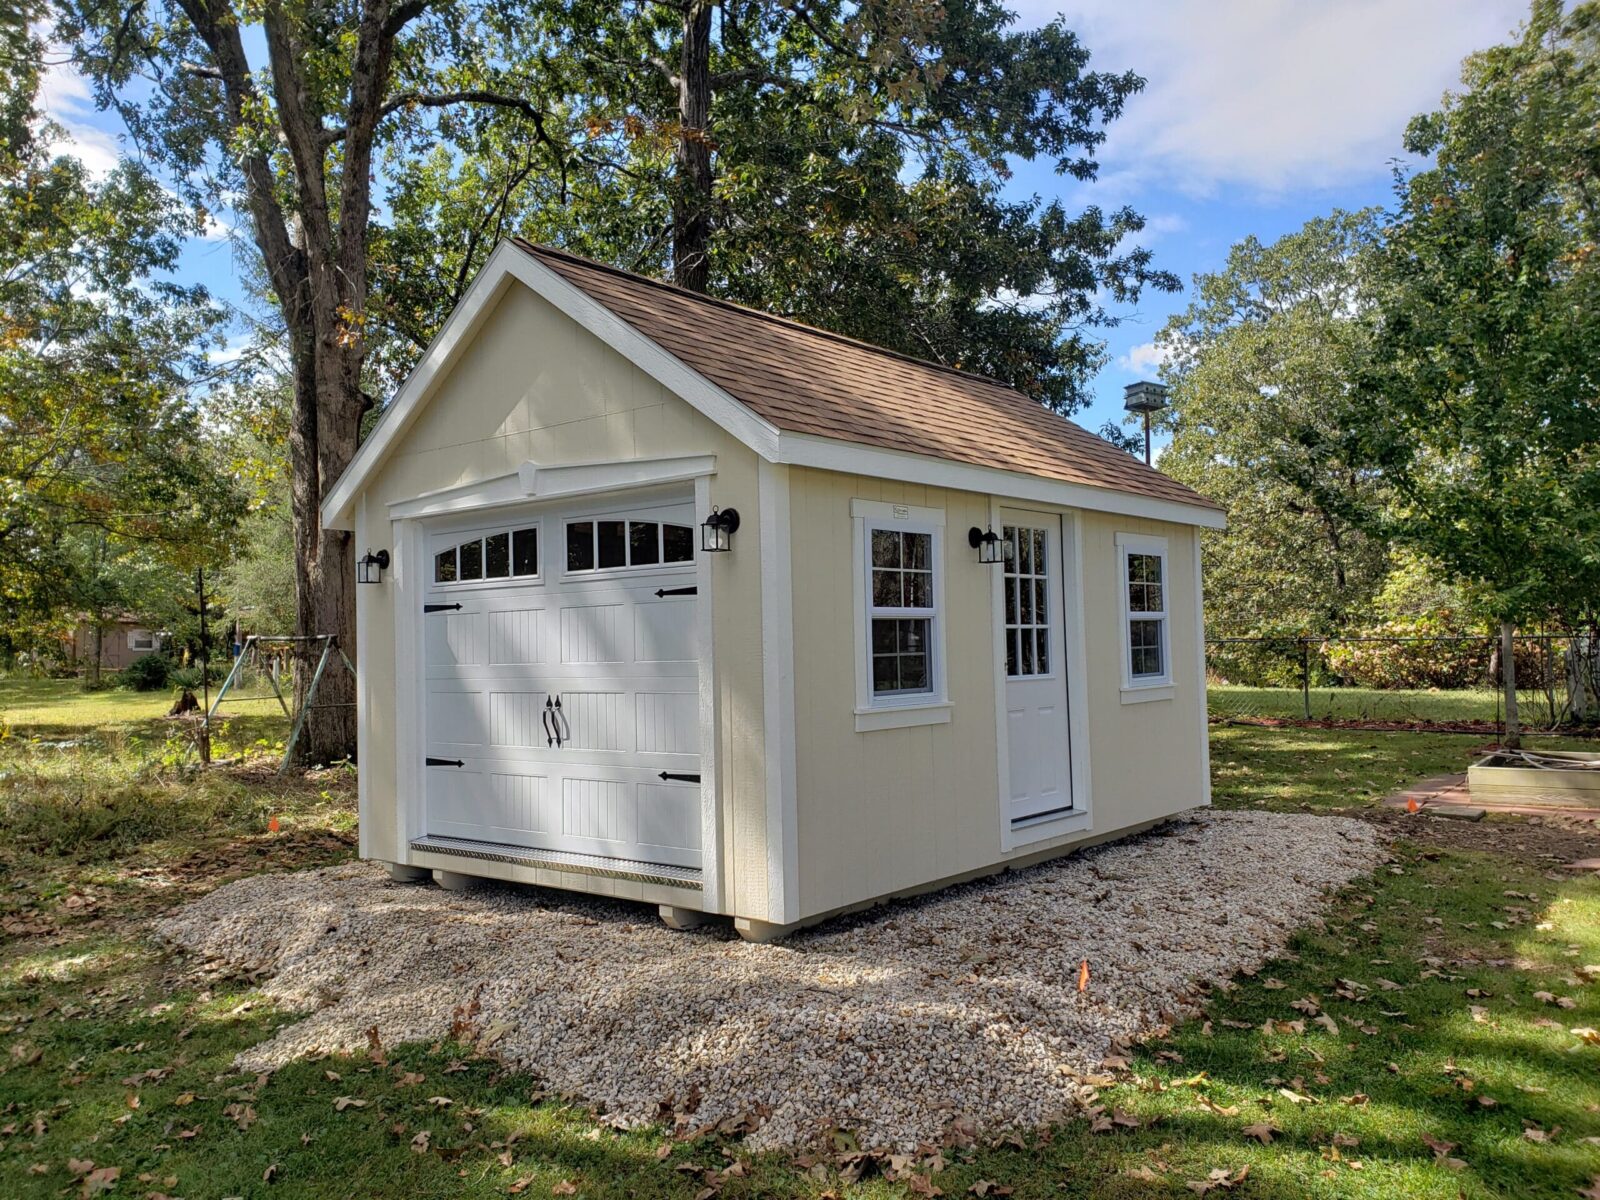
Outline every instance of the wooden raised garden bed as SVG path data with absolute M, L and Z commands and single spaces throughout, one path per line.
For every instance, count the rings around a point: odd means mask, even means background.
M 1542 751 L 1533 752 L 1497 751 L 1471 765 L 1468 771 L 1469 792 L 1475 801 L 1515 801 L 1524 804 L 1546 804 L 1556 807 L 1600 807 L 1600 752 Z

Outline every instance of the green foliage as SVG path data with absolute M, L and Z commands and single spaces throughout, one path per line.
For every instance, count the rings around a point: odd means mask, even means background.
M 1191 305 L 1170 321 L 1157 340 L 1171 355 L 1163 374 L 1170 384 L 1171 407 L 1160 417 L 1173 436 L 1160 461 L 1161 469 L 1225 505 L 1230 527 L 1204 537 L 1207 630 L 1213 636 L 1334 633 L 1357 622 L 1388 571 L 1389 552 L 1382 540 L 1366 536 L 1346 516 L 1349 506 L 1382 503 L 1383 483 L 1350 459 L 1343 447 L 1343 396 L 1369 350 L 1370 331 L 1363 318 L 1377 227 L 1374 213 L 1335 213 L 1265 246 L 1251 237 L 1232 248 L 1223 271 L 1197 276 Z M 1338 504 L 1325 499 L 1329 491 L 1339 492 Z
M 135 659 L 115 676 L 115 685 L 137 691 L 156 691 L 166 689 L 172 681 L 176 661 L 169 655 L 162 653 L 151 653 Z
M 1379 537 L 1417 549 L 1471 589 L 1478 603 L 1498 620 L 1519 622 L 1592 613 L 1600 590 L 1600 351 L 1600 208 L 1600 7 L 1588 2 L 1565 14 L 1557 0 L 1538 0 L 1520 40 L 1468 58 L 1461 91 L 1448 97 L 1442 110 L 1411 122 L 1406 148 L 1433 160 L 1428 168 L 1396 179 L 1396 205 L 1374 264 L 1375 348 L 1340 414 L 1349 439 L 1315 438 L 1318 449 L 1348 446 L 1394 490 L 1392 504 L 1349 510 Z
M 237 508 L 235 491 L 210 454 L 192 392 L 205 371 L 199 352 L 214 336 L 222 315 L 203 290 L 168 283 L 184 236 L 196 232 L 196 220 L 143 166 L 127 161 L 99 180 L 77 159 L 52 156 L 47 135 L 57 132 L 35 109 L 42 45 L 26 34 L 10 47 L 30 68 L 9 58 L 0 73 L 0 118 L 7 121 L 0 151 L 0 629 L 26 640 L 74 609 L 100 614 L 130 587 L 134 562 L 146 574 L 150 561 L 189 562 L 210 552 Z
M 1148 250 L 1127 247 L 1144 222 L 1133 210 L 1068 212 L 1057 202 L 1003 196 L 1009 160 L 1045 160 L 1078 179 L 1094 176 L 1094 150 L 1142 79 L 1088 71 L 1088 50 L 1061 21 L 1023 32 L 993 0 L 779 6 L 745 1 L 718 6 L 711 47 L 713 188 L 709 201 L 711 293 L 902 351 L 991 375 L 1064 412 L 1078 408 L 1104 353 L 1092 330 L 1113 320 L 1101 298 L 1131 302 L 1145 286 L 1173 290 L 1178 281 L 1152 267 Z M 384 373 L 397 377 L 413 362 L 499 238 L 514 232 L 653 275 L 671 269 L 673 205 L 686 202 L 675 154 L 685 138 L 675 74 L 683 39 L 681 5 L 632 3 L 542 5 L 507 31 L 502 57 L 542 119 L 508 108 L 403 111 L 387 159 L 392 224 L 376 234 L 374 322 L 389 335 L 377 350 Z

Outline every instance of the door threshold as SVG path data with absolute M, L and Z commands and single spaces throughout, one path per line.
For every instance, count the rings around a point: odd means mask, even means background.
M 549 850 L 502 843 L 437 835 L 429 835 L 410 841 L 412 851 L 454 855 L 471 858 L 697 890 L 702 889 L 702 871 L 697 868 L 566 851 Z

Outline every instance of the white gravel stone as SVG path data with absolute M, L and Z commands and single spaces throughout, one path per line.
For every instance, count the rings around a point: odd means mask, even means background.
M 445 1037 L 458 1010 L 475 1002 L 478 1043 L 563 1094 L 594 1103 L 625 1124 L 655 1120 L 663 1100 L 699 1096 L 695 1124 L 759 1112 L 753 1147 L 805 1143 L 829 1125 L 855 1130 L 864 1146 L 909 1147 L 936 1140 L 955 1117 L 987 1132 L 1063 1120 L 1093 1102 L 1092 1074 L 1117 1040 L 1144 1036 L 1192 1007 L 1197 983 L 1222 981 L 1275 955 L 1295 928 L 1314 918 L 1326 893 L 1369 871 L 1384 849 L 1374 827 L 1351 819 L 1196 810 L 1145 836 L 835 922 L 772 945 L 747 945 L 720 928 L 675 933 L 648 908 L 534 889 L 497 888 L 464 894 L 390 881 L 381 865 L 363 864 L 235 881 L 156 924 L 158 936 L 215 966 L 263 974 L 263 991 L 308 1016 L 240 1057 L 241 1068 L 267 1071 L 311 1050 L 363 1050 L 373 1025 L 386 1045 Z M 1079 964 L 1090 961 L 1090 984 L 1078 992 Z

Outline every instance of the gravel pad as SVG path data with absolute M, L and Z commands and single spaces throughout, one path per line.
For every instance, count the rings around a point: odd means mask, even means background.
M 1373 827 L 1351 819 L 1199 810 L 1140 837 L 841 921 L 772 945 L 750 945 L 716 929 L 671 932 L 646 908 L 546 891 L 499 888 L 464 894 L 389 882 L 381 866 L 363 864 L 235 881 L 158 923 L 157 935 L 218 967 L 263 973 L 266 994 L 310 1015 L 240 1057 L 246 1069 L 269 1070 L 309 1050 L 365 1050 L 370 1026 L 386 1044 L 444 1037 L 465 1005 L 481 1045 L 560 1093 L 599 1104 L 622 1123 L 648 1121 L 696 1096 L 695 1124 L 757 1114 L 753 1147 L 804 1143 L 830 1124 L 856 1130 L 864 1145 L 899 1147 L 934 1141 L 955 1117 L 988 1131 L 1065 1119 L 1092 1101 L 1091 1074 L 1117 1040 L 1144 1035 L 1184 1010 L 1197 982 L 1221 981 L 1278 953 L 1293 929 L 1314 918 L 1325 893 L 1370 870 L 1384 850 Z M 1079 991 L 1080 962 L 1091 965 L 1088 987 Z

